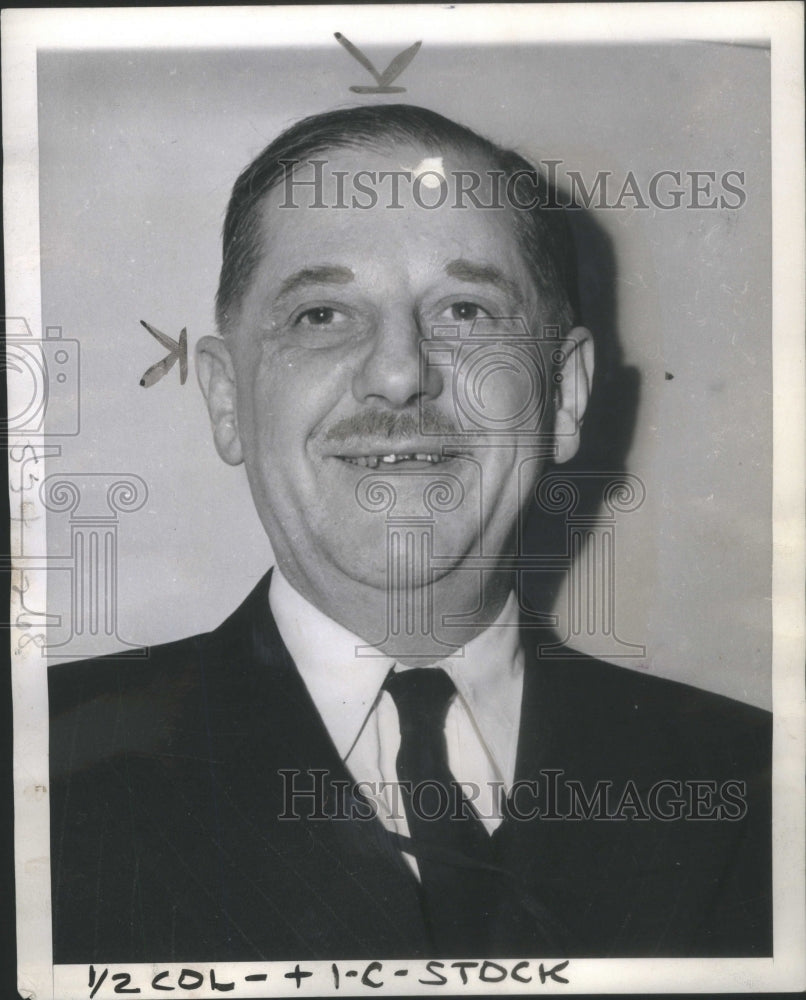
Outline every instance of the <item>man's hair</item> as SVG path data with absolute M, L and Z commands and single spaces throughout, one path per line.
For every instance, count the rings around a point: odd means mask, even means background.
M 561 326 L 564 333 L 573 325 L 576 309 L 576 270 L 574 249 L 565 211 L 559 207 L 547 179 L 515 151 L 497 146 L 474 131 L 428 109 L 410 105 L 396 104 L 341 109 L 307 117 L 284 131 L 245 168 L 234 185 L 223 228 L 223 257 L 216 302 L 216 318 L 220 333 L 228 331 L 260 262 L 263 235 L 259 210 L 263 197 L 286 176 L 289 161 L 302 163 L 325 152 L 343 149 L 384 149 L 398 143 L 418 144 L 431 152 L 453 152 L 486 160 L 494 171 L 501 171 L 510 202 L 532 208 L 509 207 L 518 239 L 541 296 L 541 321 Z

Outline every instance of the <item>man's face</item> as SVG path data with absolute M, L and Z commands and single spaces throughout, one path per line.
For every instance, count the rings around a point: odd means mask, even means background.
M 329 580 L 348 579 L 379 588 L 388 587 L 388 528 L 395 524 L 433 525 L 433 554 L 443 559 L 431 578 L 442 577 L 469 555 L 495 555 L 506 549 L 519 513 L 539 473 L 535 434 L 505 432 L 550 423 L 549 380 L 541 376 L 539 339 L 523 335 L 545 321 L 529 269 L 516 239 L 511 209 L 456 208 L 451 171 L 471 166 L 484 173 L 487 168 L 446 155 L 442 163 L 450 193 L 441 207 L 427 210 L 412 197 L 412 184 L 401 184 L 395 209 L 388 182 L 376 185 L 378 204 L 373 208 L 333 208 L 339 171 L 349 206 L 357 172 L 415 170 L 429 151 L 403 146 L 389 151 L 337 151 L 327 154 L 322 197 L 328 207 L 315 207 L 315 191 L 298 185 L 290 208 L 283 183 L 266 196 L 262 209 L 262 256 L 227 342 L 231 361 L 237 441 L 225 458 L 244 459 L 254 500 L 282 570 L 301 591 L 314 595 Z M 436 203 L 439 191 L 423 185 L 418 201 Z M 484 183 L 477 194 L 487 203 Z M 421 558 L 413 572 L 423 574 Z M 309 166 L 298 177 L 313 175 Z

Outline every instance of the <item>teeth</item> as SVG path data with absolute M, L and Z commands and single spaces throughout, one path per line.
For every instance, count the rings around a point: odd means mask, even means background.
M 437 465 L 451 456 L 443 456 L 437 453 L 396 454 L 392 453 L 382 456 L 376 455 L 345 457 L 345 461 L 362 467 L 377 468 L 381 463 L 389 465 L 413 460 L 426 462 Z

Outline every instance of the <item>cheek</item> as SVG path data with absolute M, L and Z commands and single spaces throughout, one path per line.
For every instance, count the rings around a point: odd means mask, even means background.
M 540 356 L 535 352 L 517 345 L 500 343 L 467 353 L 456 370 L 454 385 L 457 406 L 463 413 L 464 419 L 479 432 L 519 436 L 537 432 L 544 418 L 549 396 L 548 380 Z
M 248 350 L 237 358 L 237 412 L 239 433 L 248 466 L 254 470 L 267 465 L 267 454 L 274 452 L 273 439 L 288 432 L 281 427 L 283 416 L 290 409 L 285 396 L 288 380 L 278 376 L 278 367 L 266 351 Z
M 351 361 L 340 352 L 332 350 L 307 350 L 298 346 L 267 344 L 246 361 L 241 380 L 247 390 L 238 396 L 239 414 L 245 434 L 257 448 L 283 449 L 293 443 L 303 446 L 306 439 L 317 430 L 350 390 L 353 368 Z

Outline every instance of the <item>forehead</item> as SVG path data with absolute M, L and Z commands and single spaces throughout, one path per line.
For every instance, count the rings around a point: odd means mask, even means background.
M 265 195 L 259 211 L 261 253 L 264 263 L 284 267 L 326 257 L 361 264 L 363 258 L 378 267 L 384 261 L 397 266 L 404 259 L 424 272 L 447 258 L 486 258 L 525 277 L 528 270 L 517 235 L 515 213 L 502 196 L 503 181 L 485 158 L 414 144 L 398 144 L 386 149 L 342 149 L 325 151 L 297 164 Z

